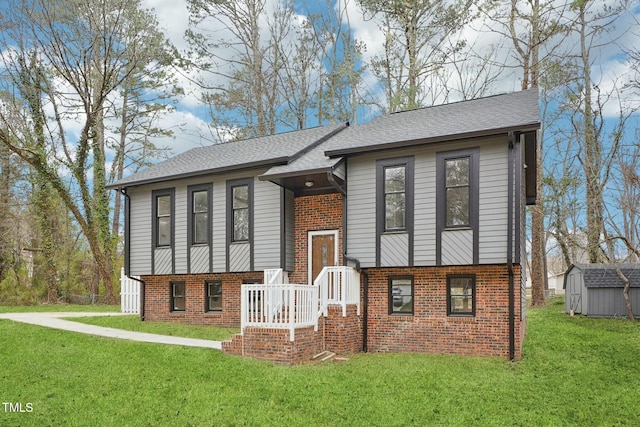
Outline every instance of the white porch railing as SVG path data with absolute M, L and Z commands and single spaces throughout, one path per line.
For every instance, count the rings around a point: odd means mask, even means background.
M 268 285 L 260 284 L 242 285 L 241 302 L 241 328 L 242 332 L 247 327 L 255 327 L 285 329 L 290 330 L 290 341 L 294 340 L 295 329 L 312 326 L 317 327 L 317 318 L 318 296 L 317 288 L 312 286 L 296 284 L 274 284 Z
M 343 266 L 329 266 L 324 268 L 314 281 L 314 286 L 318 286 L 320 294 L 319 297 L 320 304 L 319 311 L 319 315 L 328 315 L 328 305 L 341 305 L 344 317 L 346 315 L 346 306 L 349 304 L 357 304 L 357 314 L 360 315 L 360 275 L 354 268 Z
M 294 341 L 295 329 L 312 326 L 317 330 L 319 316 L 328 314 L 328 305 L 342 305 L 343 316 L 346 316 L 346 305 L 355 304 L 360 315 L 360 274 L 351 267 L 339 266 L 341 267 L 324 267 L 312 286 L 299 284 L 275 283 L 277 272 L 265 274 L 265 284 L 243 285 L 241 295 L 241 332 L 247 327 L 286 329 L 290 330 L 290 340 Z M 286 274 L 278 276 L 284 280 L 288 280 Z

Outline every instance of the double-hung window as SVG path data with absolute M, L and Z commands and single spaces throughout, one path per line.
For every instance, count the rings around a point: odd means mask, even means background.
M 376 160 L 376 195 L 375 204 L 370 205 L 376 212 L 376 266 L 408 266 L 413 265 L 414 204 L 414 176 L 415 158 L 411 156 Z M 399 250 L 396 256 L 390 254 L 397 249 Z
M 447 277 L 447 301 L 448 315 L 453 316 L 475 316 L 476 302 L 476 294 L 475 275 L 452 275 Z
M 211 207 L 211 199 L 212 187 L 209 183 L 204 185 L 198 185 L 189 187 L 188 191 L 189 197 L 189 240 L 191 245 L 201 245 L 210 243 L 211 229 L 211 219 L 210 215 Z
M 250 202 L 249 197 L 249 186 L 247 185 L 232 186 L 232 211 L 233 242 L 249 241 Z
M 395 314 L 410 315 L 414 313 L 413 292 L 413 276 L 401 276 L 397 277 L 389 277 L 389 290 L 388 294 L 389 298 L 389 314 Z
M 406 165 L 392 166 L 384 167 L 384 189 L 385 231 L 405 230 L 406 224 Z
M 205 303 L 206 304 L 205 311 L 222 311 L 222 281 L 206 281 L 205 285 L 206 298 Z
M 160 191 L 154 191 L 153 196 L 153 223 L 154 245 L 156 247 L 169 247 L 172 245 L 173 237 L 173 218 L 174 214 L 173 205 L 173 190 L 164 190 Z
M 185 282 L 171 282 L 171 292 L 170 296 L 171 304 L 171 311 L 176 312 L 185 311 L 186 305 Z
M 468 156 L 463 157 L 446 159 L 444 161 L 445 174 L 446 226 L 449 227 L 470 226 L 470 166 L 471 158 Z
M 193 244 L 203 244 L 208 242 L 208 228 L 207 224 L 208 220 L 208 194 L 206 190 L 193 193 Z

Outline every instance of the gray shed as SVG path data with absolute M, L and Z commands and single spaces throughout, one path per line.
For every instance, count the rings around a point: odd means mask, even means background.
M 626 311 L 623 293 L 624 284 L 618 276 L 614 264 L 576 264 L 569 267 L 564 277 L 565 301 L 565 309 L 568 314 L 572 311 L 592 317 L 626 317 Z M 621 264 L 620 269 L 630 282 L 630 296 L 635 317 L 640 315 L 640 264 Z

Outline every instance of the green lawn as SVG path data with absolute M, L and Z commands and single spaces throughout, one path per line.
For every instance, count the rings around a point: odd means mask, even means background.
M 139 332 L 143 332 L 174 336 L 220 341 L 230 339 L 232 335 L 239 332 L 240 328 L 226 328 L 196 325 L 188 325 L 166 322 L 142 322 L 138 315 L 126 315 L 128 316 L 94 317 L 71 318 L 67 320 L 77 321 L 88 324 L 122 329 Z
M 451 425 L 455 426 L 478 425 L 640 425 L 640 370 L 637 363 L 640 350 L 640 326 L 621 319 L 591 319 L 564 315 L 561 299 L 556 299 L 544 309 L 530 310 L 528 332 L 522 362 L 512 363 L 501 359 L 404 354 L 358 354 L 345 363 L 310 364 L 290 367 L 225 355 L 217 351 L 114 340 L 48 329 L 0 320 L 0 402 L 32 403 L 33 412 L 24 413 L 0 412 L 0 426 L 81 425 L 151 425 L 281 425 L 285 426 L 346 425 Z
M 4 306 L 0 305 L 0 313 L 23 312 L 118 312 L 122 309 L 120 305 L 89 305 L 67 304 L 40 304 L 42 305 L 22 306 Z

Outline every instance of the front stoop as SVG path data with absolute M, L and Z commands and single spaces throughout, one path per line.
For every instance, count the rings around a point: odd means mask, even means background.
M 343 317 L 341 307 L 330 307 L 327 317 L 319 317 L 318 332 L 312 327 L 299 328 L 295 330 L 294 341 L 290 341 L 290 332 L 286 329 L 250 327 L 245 328 L 244 333 L 234 335 L 231 340 L 222 343 L 222 351 L 226 354 L 242 356 L 284 364 L 292 365 L 314 361 L 325 361 L 334 360 L 335 354 L 349 354 L 358 353 L 362 348 L 362 316 L 357 316 L 357 307 L 350 304 L 347 308 L 347 316 Z

